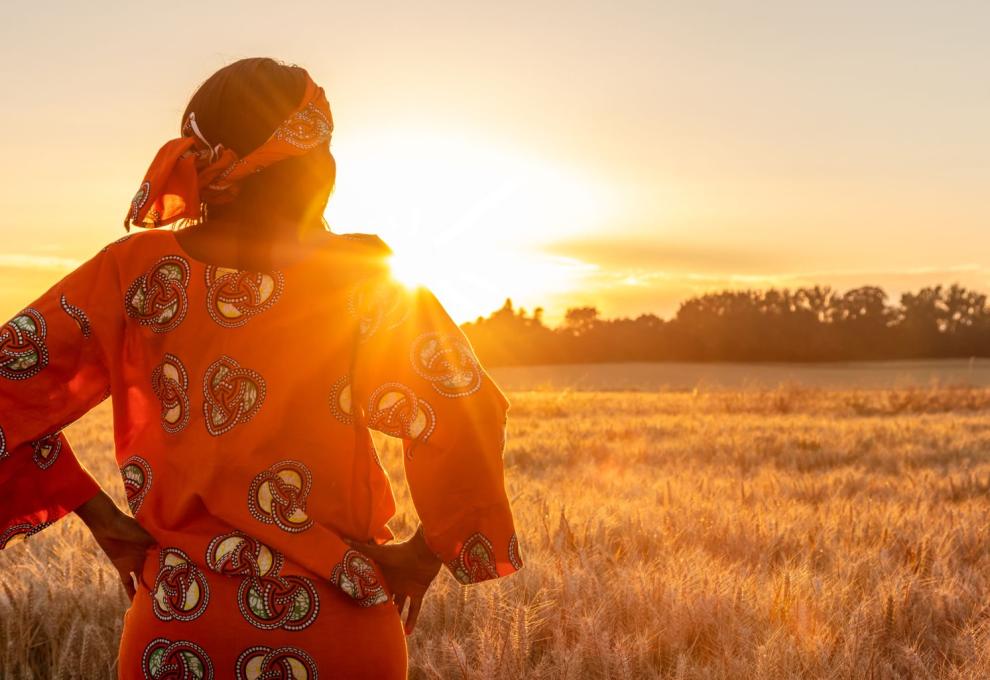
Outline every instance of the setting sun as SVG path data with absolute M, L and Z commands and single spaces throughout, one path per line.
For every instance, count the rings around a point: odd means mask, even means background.
M 391 262 L 393 275 L 403 283 L 424 285 L 436 293 L 456 320 L 464 321 L 498 308 L 508 296 L 517 304 L 533 307 L 555 302 L 576 288 L 594 267 L 576 259 L 545 253 L 541 247 L 557 239 L 576 238 L 591 232 L 607 217 L 614 200 L 604 185 L 569 169 L 507 147 L 497 147 L 483 141 L 482 133 L 406 131 L 368 136 L 357 133 L 333 146 L 339 167 L 337 187 L 326 214 L 336 231 L 369 231 L 380 235 L 395 253 Z
M 509 297 L 518 305 L 531 308 L 556 299 L 576 287 L 595 267 L 572 259 L 498 248 L 493 246 L 481 249 L 467 237 L 443 244 L 430 240 L 404 239 L 398 236 L 388 241 L 395 254 L 390 258 L 390 267 L 394 278 L 407 285 L 424 285 L 438 296 L 453 318 L 461 322 L 474 319 L 481 310 L 495 310 Z

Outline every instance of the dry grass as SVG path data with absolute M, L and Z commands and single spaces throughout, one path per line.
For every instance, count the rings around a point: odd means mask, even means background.
M 773 391 L 695 394 L 514 392 L 506 463 L 527 568 L 511 578 L 463 589 L 445 575 L 434 586 L 416 635 L 410 639 L 412 678 L 978 678 L 990 677 L 988 489 L 990 478 L 990 390 L 946 389 L 875 392 L 825 392 L 785 388 Z M 125 599 L 81 524 L 73 518 L 0 556 L 0 666 L 3 678 L 110 677 Z M 71 434 L 91 469 L 123 500 L 112 457 L 106 409 L 77 425 Z M 401 533 L 413 526 L 396 443 L 379 440 L 394 477 L 401 510 L 394 527 Z

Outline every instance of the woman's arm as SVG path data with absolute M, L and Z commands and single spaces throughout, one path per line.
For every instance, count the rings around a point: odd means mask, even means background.
M 430 290 L 420 287 L 408 290 L 385 273 L 358 284 L 353 290 L 350 308 L 362 330 L 350 383 L 354 415 L 368 426 L 403 440 L 406 475 L 422 527 L 408 545 L 402 544 L 399 561 L 423 570 L 442 563 L 460 583 L 468 584 L 508 575 L 522 567 L 510 505 L 504 488 L 503 461 L 508 400 L 480 363 L 470 342 Z M 386 558 L 386 552 L 357 546 L 371 556 Z M 434 559 L 415 557 L 430 552 Z
M 112 249 L 104 249 L 63 279 L 0 328 L 0 549 L 12 538 L 31 536 L 73 511 L 83 520 L 118 572 L 125 590 L 133 598 L 135 586 L 131 572 L 139 573 L 146 552 L 156 542 L 132 517 L 120 511 L 76 458 L 62 430 L 109 395 L 111 361 L 119 356 L 124 321 L 120 308 L 120 283 Z
M 110 387 L 110 361 L 119 357 L 123 323 L 117 267 L 110 250 L 104 250 L 72 272 L 0 327 L 0 548 L 39 532 L 100 494 L 100 487 L 79 462 L 62 430 L 108 396 Z M 102 515 L 93 513 L 91 518 L 95 521 Z
M 122 512 L 105 492 L 101 488 L 97 494 L 77 508 L 75 512 L 87 526 L 100 547 L 114 566 L 129 597 L 133 598 L 135 594 L 137 574 L 141 573 L 147 551 L 156 543 L 154 538 L 132 517 Z

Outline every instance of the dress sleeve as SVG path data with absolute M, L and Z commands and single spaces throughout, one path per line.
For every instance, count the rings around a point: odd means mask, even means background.
M 39 298 L 0 327 L 0 549 L 40 531 L 94 496 L 101 488 L 78 461 L 61 430 L 108 396 L 110 381 L 107 360 L 121 335 L 121 320 L 116 269 L 111 254 L 105 249 L 61 280 Z
M 411 495 L 421 521 L 427 544 L 460 583 L 470 584 L 511 574 L 522 567 L 511 509 L 504 486 L 503 465 L 507 414 L 511 403 L 478 360 L 471 343 L 431 291 L 425 287 L 407 288 L 384 273 L 360 282 L 350 293 L 349 308 L 356 322 L 357 350 L 351 374 L 351 393 L 354 412 L 368 427 L 403 440 L 404 462 Z

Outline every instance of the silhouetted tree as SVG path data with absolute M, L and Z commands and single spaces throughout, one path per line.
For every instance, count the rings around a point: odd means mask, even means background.
M 892 306 L 885 291 L 875 286 L 863 286 L 839 293 L 828 287 L 713 292 L 685 300 L 670 321 L 649 313 L 635 318 L 603 319 L 595 306 L 568 308 L 560 327 L 550 328 L 543 323 L 543 307 L 536 307 L 530 317 L 524 308 L 514 309 L 511 299 L 486 318 L 480 317 L 463 327 L 480 357 L 488 365 L 617 361 L 819 361 L 938 357 L 990 356 L 990 313 L 986 295 L 955 285 L 923 288 L 916 293 L 902 293 L 898 304 Z

